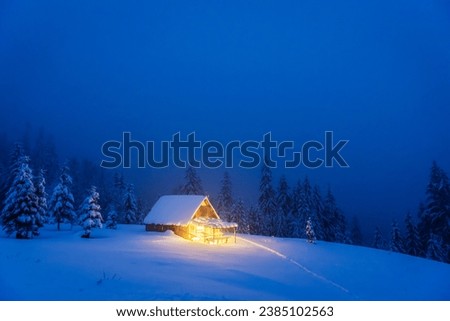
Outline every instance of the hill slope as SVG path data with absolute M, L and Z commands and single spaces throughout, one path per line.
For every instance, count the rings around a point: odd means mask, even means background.
M 41 236 L 33 240 L 18 240 L 1 236 L 0 241 L 0 299 L 5 300 L 450 300 L 450 265 L 404 255 L 361 247 L 322 242 L 312 245 L 300 239 L 285 239 L 256 236 L 239 236 L 237 243 L 218 246 L 190 242 L 170 233 L 152 233 L 143 231 L 143 226 L 119 226 L 119 230 L 94 230 L 94 239 L 81 239 L 79 230 L 57 232 L 49 228 L 43 230 Z

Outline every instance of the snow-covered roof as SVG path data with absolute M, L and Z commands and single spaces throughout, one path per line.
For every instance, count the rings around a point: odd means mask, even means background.
M 203 195 L 166 195 L 160 197 L 144 220 L 144 224 L 153 224 L 176 225 L 187 225 L 190 220 L 193 219 L 195 214 L 202 204 L 211 207 L 214 214 L 215 218 L 219 219 L 219 217 L 210 203 L 207 197 Z

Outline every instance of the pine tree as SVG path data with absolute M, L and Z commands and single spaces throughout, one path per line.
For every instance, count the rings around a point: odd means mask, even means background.
M 303 238 L 306 237 L 305 231 L 304 227 L 306 226 L 308 218 L 313 217 L 312 198 L 312 191 L 308 176 L 304 178 L 302 189 L 300 193 L 299 198 L 297 198 L 297 202 L 298 220 L 299 220 L 298 224 L 302 227 L 301 230 L 302 234 L 299 236 Z
M 289 236 L 298 238 L 303 237 L 304 231 L 303 219 L 300 218 L 300 203 L 302 202 L 303 188 L 303 183 L 299 179 L 293 191 L 291 199 L 292 201 L 292 205 L 291 216 L 289 220 L 290 230 Z M 306 220 L 304 223 L 306 224 Z
M 238 200 L 234 205 L 232 209 L 232 222 L 234 222 L 238 224 L 238 231 L 241 232 L 245 231 L 246 222 L 244 221 L 246 220 L 245 215 L 245 208 L 244 203 L 242 199 L 238 199 Z
M 78 200 L 79 201 L 84 200 L 86 191 L 86 186 L 82 186 L 82 181 L 81 183 L 80 179 L 82 175 L 81 170 L 81 166 L 79 160 L 75 157 L 71 157 L 67 162 L 65 165 L 68 168 L 70 168 L 70 175 L 72 179 L 71 188 L 71 192 L 73 196 L 74 200 Z M 91 185 L 90 183 L 89 186 Z
M 436 162 L 433 162 L 431 170 L 430 179 L 427 189 L 427 202 L 425 212 L 429 219 L 429 227 L 430 239 L 433 237 L 442 243 L 442 251 L 446 252 L 443 250 L 450 247 L 450 187 L 447 175 L 442 168 L 439 167 Z M 446 262 L 450 262 L 450 253 L 443 253 L 445 263 Z M 428 253 L 429 244 L 426 248 Z
M 425 206 L 420 211 L 420 221 L 418 226 L 418 230 L 423 252 L 427 255 L 430 250 L 430 244 L 436 244 L 437 240 L 441 241 L 442 250 L 445 262 L 450 262 L 450 204 L 450 186 L 447 175 L 443 169 L 438 166 L 436 162 L 433 162 L 430 173 L 430 177 L 426 192 L 427 196 L 427 200 Z
M 43 226 L 42 220 L 38 208 L 38 200 L 33 182 L 32 170 L 29 167 L 29 157 L 23 156 L 17 161 L 20 166 L 12 183 L 12 185 L 6 195 L 2 216 L 3 228 L 9 236 L 14 232 L 16 233 L 16 238 L 27 239 L 39 235 L 39 228 Z
M 316 238 L 314 230 L 313 225 L 311 218 L 308 218 L 306 224 L 305 235 L 306 233 L 307 241 L 310 243 L 314 243 L 316 242 Z
M 276 229 L 276 236 L 287 237 L 290 233 L 290 226 L 291 209 L 292 205 L 291 202 L 291 198 L 289 194 L 289 187 L 286 179 L 284 175 L 280 179 L 277 192 L 276 202 L 277 206 Z
M 324 232 L 322 224 L 323 220 L 324 210 L 324 205 L 322 197 L 319 186 L 315 185 L 312 192 L 312 198 L 311 203 L 312 215 L 313 219 L 316 223 L 315 226 L 315 230 L 316 238 L 322 240 L 324 239 Z
M 39 174 L 35 179 L 34 185 L 35 185 L 36 194 L 38 201 L 37 206 L 38 204 L 38 212 L 44 223 L 48 223 L 49 221 L 48 213 L 47 200 L 48 195 L 45 190 L 46 181 L 45 178 L 44 174 L 44 170 L 40 169 Z
M 382 233 L 379 227 L 376 227 L 374 235 L 374 239 L 372 245 L 373 248 L 380 249 L 384 249 L 385 247 L 385 241 L 384 241 Z
M 358 245 L 362 245 L 362 235 L 358 219 L 355 215 L 352 220 L 351 230 L 350 234 L 351 233 L 350 237 L 352 242 L 352 244 Z
M 335 241 L 341 243 L 350 244 L 351 242 L 348 235 L 346 225 L 347 225 L 345 216 L 342 213 L 338 208 L 338 211 L 335 213 L 336 231 Z
M 201 180 L 197 173 L 193 167 L 188 167 L 186 171 L 185 178 L 185 184 L 181 189 L 181 193 L 185 195 L 203 195 L 205 194 L 203 189 Z
M 419 252 L 424 258 L 426 253 L 429 239 L 430 237 L 430 218 L 425 209 L 425 205 L 422 203 L 420 203 L 418 208 L 417 217 L 419 218 L 419 222 L 417 228 L 419 239 L 420 248 Z
M 138 197 L 137 200 L 137 206 L 136 219 L 136 223 L 139 224 L 143 224 L 144 219 L 145 217 L 144 208 L 144 204 L 142 198 Z
M 396 220 L 393 220 L 392 225 L 391 239 L 390 246 L 390 250 L 395 252 L 404 253 L 403 239 Z
M 411 255 L 415 256 L 419 256 L 421 253 L 421 246 L 417 229 L 412 220 L 412 218 L 409 212 L 408 212 L 406 216 L 405 221 L 406 233 L 404 241 L 405 249 L 405 253 Z
M 232 221 L 231 214 L 232 209 L 234 204 L 232 193 L 232 186 L 231 179 L 228 173 L 229 172 L 225 172 L 223 178 L 221 182 L 221 188 L 219 194 L 217 198 L 217 209 L 219 213 L 220 217 L 226 221 L 230 222 Z
M 340 217 L 339 211 L 336 205 L 336 201 L 332 193 L 329 187 L 324 201 L 324 208 L 322 218 L 323 239 L 326 241 L 333 242 L 338 241 L 338 221 Z
M 21 160 L 24 156 L 24 151 L 22 145 L 18 143 L 15 143 L 11 152 L 9 156 L 9 165 L 7 171 L 7 175 L 2 186 L 0 190 L 0 203 L 4 203 L 7 197 L 7 193 L 12 186 L 15 179 L 22 165 Z
M 113 193 L 114 205 L 119 214 L 123 212 L 122 205 L 123 207 L 123 197 L 126 193 L 127 184 L 126 183 L 125 178 L 122 173 L 116 172 L 113 177 L 113 187 L 114 185 Z
M 80 224 L 84 230 L 84 234 L 80 237 L 85 238 L 90 238 L 92 228 L 102 228 L 102 220 L 103 222 L 102 216 L 100 212 L 101 208 L 99 204 L 99 194 L 96 190 L 96 186 L 92 186 L 89 192 L 89 194 L 85 199 L 81 205 L 79 210 Z
M 443 244 L 442 240 L 439 236 L 435 234 L 431 234 L 427 245 L 426 258 L 427 258 L 438 261 L 445 262 L 446 258 L 446 253 L 445 253 Z
M 262 224 L 261 221 L 261 216 L 258 212 L 257 208 L 256 208 L 252 206 L 248 211 L 248 216 L 247 214 L 248 220 L 248 233 L 253 235 L 257 235 L 262 234 L 261 229 Z
M 263 225 L 262 231 L 263 235 L 267 235 L 274 236 L 276 231 L 276 207 L 275 192 L 272 185 L 272 174 L 271 170 L 268 166 L 264 164 L 262 168 L 261 174 L 261 178 L 259 192 L 260 192 L 258 202 L 259 211 Z
M 130 183 L 127 187 L 125 195 L 123 201 L 123 206 L 122 206 L 124 213 L 123 212 L 124 222 L 126 224 L 135 224 L 137 221 L 137 213 L 138 211 L 136 199 L 134 192 L 134 185 Z
M 105 224 L 105 227 L 109 229 L 117 229 L 117 221 L 118 217 L 117 212 L 114 206 L 111 206 L 109 211 L 108 212 Z
M 313 216 L 313 221 L 318 221 L 318 236 L 325 241 L 331 242 L 352 243 L 350 239 L 350 233 L 347 232 L 346 224 L 346 219 L 341 210 L 337 207 L 335 198 L 329 187 L 323 202 L 318 187 L 312 193 L 308 191 L 309 181 L 306 181 L 304 185 L 304 189 L 302 198 L 305 205 L 303 205 L 303 210 L 300 210 L 300 216 L 303 211 L 303 217 Z M 305 216 L 309 213 L 309 216 Z
M 71 192 L 72 178 L 68 173 L 70 168 L 64 166 L 61 170 L 60 179 L 59 177 L 60 183 L 54 188 L 49 207 L 52 218 L 57 224 L 57 228 L 59 232 L 60 228 L 60 224 L 67 222 L 71 224 L 75 222 L 76 218 L 76 214 L 74 210 L 74 200 L 73 196 Z

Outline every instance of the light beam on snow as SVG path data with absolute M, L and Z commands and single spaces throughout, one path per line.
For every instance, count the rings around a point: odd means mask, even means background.
M 290 258 L 283 254 L 273 249 L 263 245 L 247 239 L 240 237 L 239 238 L 239 239 L 255 246 L 263 249 L 282 258 L 283 259 L 295 265 L 314 277 L 323 281 L 337 288 L 346 293 L 350 294 L 350 291 L 342 286 L 330 280 L 325 277 L 318 274 L 310 270 L 303 265 L 291 258 Z

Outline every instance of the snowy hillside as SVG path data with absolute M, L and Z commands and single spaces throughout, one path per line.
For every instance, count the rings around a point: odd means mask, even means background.
M 313 246 L 300 239 L 283 239 L 253 236 L 241 236 L 236 244 L 213 246 L 190 242 L 170 233 L 145 232 L 143 226 L 119 226 L 118 230 L 93 230 L 93 239 L 81 239 L 82 230 L 56 232 L 52 226 L 41 230 L 41 236 L 33 240 L 18 240 L 0 235 L 0 299 L 5 300 L 450 300 L 450 265 L 390 252 L 360 247 L 320 242 Z

